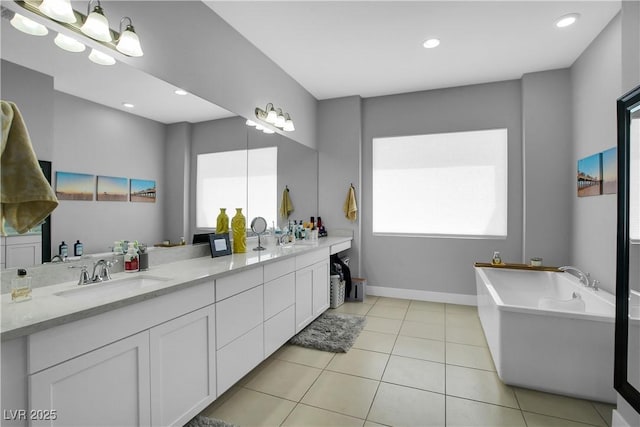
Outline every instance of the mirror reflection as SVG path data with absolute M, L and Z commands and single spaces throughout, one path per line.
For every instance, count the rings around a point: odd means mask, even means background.
M 2 268 L 30 265 L 49 261 L 63 241 L 71 249 L 77 241 L 82 243 L 84 254 L 108 253 L 116 240 L 137 240 L 151 245 L 168 240 L 175 242 L 183 236 L 188 243 L 196 231 L 210 229 L 209 219 L 218 215 L 220 207 L 244 207 L 248 223 L 253 217 L 261 216 L 268 220 L 268 226 L 279 222 L 278 211 L 282 189 L 286 184 L 291 188 L 296 209 L 294 215 L 306 220 L 317 211 L 317 152 L 277 134 L 259 134 L 244 124 L 244 119 L 192 94 L 180 96 L 173 92 L 179 87 L 153 77 L 120 62 L 108 67 L 92 63 L 85 57 L 58 49 L 53 42 L 54 33 L 40 38 L 18 32 L 3 20 L 1 31 L 2 98 L 17 103 L 24 118 L 38 159 L 51 162 L 52 184 L 55 190 L 57 171 L 92 175 L 97 184 L 99 177 L 112 177 L 155 182 L 156 196 L 155 202 L 112 201 L 82 201 L 62 200 L 51 216 L 51 239 L 43 239 L 40 229 L 33 229 L 26 244 L 27 235 L 2 237 L 2 245 L 12 248 L 2 260 Z M 240 151 L 244 153 L 232 161 L 217 162 L 220 173 L 232 173 L 243 185 L 213 196 L 205 191 L 207 203 L 214 207 L 206 211 L 205 222 L 199 223 L 196 217 L 197 154 Z M 249 155 L 250 149 L 270 153 L 270 157 Z M 42 258 L 42 247 L 51 247 L 49 255 Z M 215 190 L 224 189 L 227 185 L 215 185 Z M 135 107 L 127 108 L 122 103 L 131 103 Z M 227 201 L 225 194 L 235 197 Z

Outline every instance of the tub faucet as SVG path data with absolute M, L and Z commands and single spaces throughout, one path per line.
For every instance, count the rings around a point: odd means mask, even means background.
M 558 268 L 558 270 L 565 272 L 574 272 L 584 286 L 590 287 L 591 286 L 589 277 L 588 273 L 586 274 L 576 267 L 572 266 L 563 266 Z

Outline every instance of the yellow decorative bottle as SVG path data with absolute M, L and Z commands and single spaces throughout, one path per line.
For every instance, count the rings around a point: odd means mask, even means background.
M 220 208 L 220 212 L 217 218 L 216 228 L 216 232 L 217 234 L 221 234 L 228 233 L 229 231 L 229 218 L 227 214 L 226 213 L 226 208 Z
M 233 253 L 246 253 L 246 219 L 242 212 L 242 208 L 236 208 L 236 215 L 232 218 L 231 223 L 232 230 L 233 236 Z

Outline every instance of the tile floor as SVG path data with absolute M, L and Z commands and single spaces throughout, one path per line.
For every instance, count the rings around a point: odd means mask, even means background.
M 531 427 L 554 426 L 610 426 L 612 405 L 560 396 L 504 385 L 497 376 L 480 324 L 475 307 L 367 296 L 365 303 L 346 303 L 334 311 L 367 316 L 367 324 L 351 350 L 345 354 L 335 354 L 287 345 L 279 350 L 203 411 L 202 415 L 220 419 L 242 426 L 488 426 Z

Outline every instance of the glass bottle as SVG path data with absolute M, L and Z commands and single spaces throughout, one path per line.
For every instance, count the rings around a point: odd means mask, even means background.
M 27 271 L 24 269 L 18 269 L 17 273 L 17 277 L 13 278 L 11 282 L 11 297 L 13 302 L 19 302 L 26 301 L 31 299 L 31 277 L 27 276 Z

